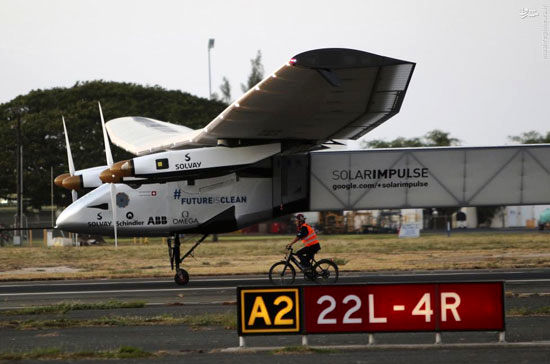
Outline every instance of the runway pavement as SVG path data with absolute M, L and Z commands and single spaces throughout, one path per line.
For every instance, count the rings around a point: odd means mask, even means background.
M 206 304 L 227 302 L 235 299 L 235 287 L 243 286 L 269 285 L 267 275 L 244 275 L 200 277 L 191 276 L 191 280 L 187 286 L 178 286 L 169 278 L 59 281 L 0 282 L 0 308 L 17 307 L 28 305 L 46 304 L 56 302 L 77 300 L 90 302 L 109 299 L 126 300 L 143 300 L 149 304 L 161 304 L 180 301 L 183 295 L 187 304 Z M 354 272 L 341 274 L 339 283 L 378 283 L 488 281 L 505 281 L 516 289 L 528 283 L 533 287 L 550 282 L 550 269 L 532 269 L 528 270 L 480 270 L 405 272 L 390 272 L 376 273 Z M 297 279 L 296 284 L 304 284 L 303 279 Z
M 286 364 L 287 360 L 324 363 L 354 362 L 363 363 L 406 362 L 410 363 L 465 362 L 550 362 L 550 316 L 533 316 L 529 317 L 508 317 L 506 339 L 514 345 L 497 344 L 497 332 L 458 332 L 442 334 L 444 343 L 459 346 L 435 346 L 433 333 L 400 333 L 376 334 L 377 346 L 366 347 L 366 334 L 315 335 L 310 338 L 310 344 L 318 346 L 335 345 L 356 345 L 355 349 L 336 350 L 320 353 L 296 353 L 281 355 L 269 351 L 257 353 L 227 353 L 223 349 L 238 346 L 237 332 L 221 327 L 213 327 L 197 330 L 184 325 L 154 326 L 77 327 L 62 329 L 20 330 L 12 328 L 1 328 L 0 352 L 31 350 L 38 347 L 59 347 L 67 351 L 115 349 L 123 345 L 131 345 L 151 352 L 166 351 L 167 355 L 157 359 L 139 360 L 131 362 L 187 362 L 192 363 L 249 361 Z M 193 277 L 187 287 L 177 286 L 170 278 L 114 280 L 0 282 L 0 320 L 64 318 L 84 319 L 111 316 L 199 315 L 205 313 L 222 313 L 235 310 L 235 290 L 236 286 L 268 285 L 267 276 L 256 276 Z M 504 280 L 506 284 L 506 308 L 536 308 L 550 305 L 550 269 L 523 270 L 408 272 L 390 272 L 376 273 L 354 272 L 343 274 L 339 283 L 418 282 L 496 281 Z M 106 301 L 112 299 L 124 301 L 141 300 L 147 303 L 145 308 L 128 309 L 72 311 L 62 315 L 42 315 L 15 317 L 1 315 L 2 310 L 19 307 L 50 304 L 71 301 L 87 302 Z M 250 337 L 246 342 L 252 346 L 294 346 L 300 344 L 300 336 Z M 460 346 L 465 343 L 474 345 Z

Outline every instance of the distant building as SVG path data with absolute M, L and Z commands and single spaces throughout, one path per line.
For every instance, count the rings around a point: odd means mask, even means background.
M 538 225 L 538 221 L 543 211 L 550 208 L 550 205 L 528 205 L 524 206 L 507 206 L 493 217 L 490 227 L 496 228 L 519 227 L 536 228 Z

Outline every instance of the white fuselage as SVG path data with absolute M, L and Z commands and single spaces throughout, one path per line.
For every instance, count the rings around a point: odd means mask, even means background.
M 208 231 L 212 232 L 237 229 L 272 217 L 272 178 L 251 178 L 239 177 L 234 173 L 219 177 L 196 180 L 191 183 L 184 181 L 144 184 L 136 188 L 125 184 L 116 184 L 116 221 L 119 236 L 155 236 L 189 232 L 200 232 L 203 225 L 208 224 Z M 76 201 L 63 211 L 57 220 L 57 228 L 78 233 L 105 235 L 113 235 L 113 223 L 111 205 L 110 186 L 102 185 Z M 223 216 L 222 220 L 218 221 L 217 216 Z

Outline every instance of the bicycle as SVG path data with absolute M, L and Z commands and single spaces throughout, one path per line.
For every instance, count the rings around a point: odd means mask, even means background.
M 272 284 L 276 285 L 293 284 L 295 280 L 296 270 L 292 264 L 293 263 L 300 271 L 304 273 L 304 279 L 312 281 L 321 284 L 328 284 L 335 283 L 338 279 L 338 265 L 331 260 L 327 259 L 322 259 L 316 262 L 313 258 L 311 262 L 313 268 L 310 270 L 305 270 L 294 252 L 292 248 L 288 248 L 284 260 L 278 262 L 272 265 L 269 271 L 269 279 Z

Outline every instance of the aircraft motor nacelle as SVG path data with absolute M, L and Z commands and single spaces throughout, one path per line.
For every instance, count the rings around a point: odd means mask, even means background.
M 282 150 L 279 143 L 241 147 L 213 147 L 168 151 L 137 157 L 130 160 L 115 163 L 112 167 L 103 171 L 99 178 L 106 183 L 119 183 L 124 178 L 129 177 L 144 178 L 156 182 L 168 181 L 174 179 L 190 179 L 211 177 L 230 173 L 242 167 L 253 164 L 277 154 Z
M 103 184 L 99 177 L 101 172 L 105 170 L 106 166 L 99 166 L 76 171 L 72 176 L 68 173 L 61 174 L 55 178 L 54 182 L 58 187 L 62 187 L 69 190 L 79 190 L 85 188 L 95 188 Z

